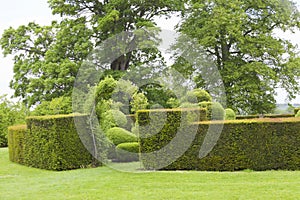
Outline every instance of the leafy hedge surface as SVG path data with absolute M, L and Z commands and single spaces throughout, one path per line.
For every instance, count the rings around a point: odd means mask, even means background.
M 238 115 L 237 114 L 236 119 L 248 119 L 263 118 L 287 118 L 294 117 L 294 115 L 292 114 L 266 114 L 262 115 Z
M 11 127 L 9 141 L 11 145 L 9 149 L 12 161 L 21 163 L 25 165 L 43 169 L 56 170 L 61 170 L 74 169 L 88 166 L 96 163 L 92 156 L 84 146 L 81 141 L 78 134 L 74 123 L 74 119 L 83 118 L 79 121 L 86 121 L 88 116 L 82 115 L 56 115 L 54 116 L 50 116 L 30 117 L 26 119 L 28 131 L 24 134 L 25 129 L 24 126 L 18 127 Z M 16 157 L 14 152 L 23 152 L 23 159 L 19 160 Z M 24 145 L 18 145 L 19 141 L 24 141 Z M 84 141 L 92 143 L 92 139 L 89 141 Z M 85 139 L 89 140 L 89 138 Z
M 12 126 L 8 128 L 8 137 L 9 155 L 9 159 L 13 162 L 19 163 L 22 164 L 24 163 L 24 139 L 27 133 L 27 129 L 26 125 L 20 125 L 16 126 Z
M 198 131 L 195 137 L 189 146 L 188 150 L 176 160 L 162 169 L 167 170 L 202 170 L 225 171 L 244 170 L 242 169 L 265 170 L 278 169 L 287 170 L 300 170 L 300 119 L 292 118 L 268 119 L 247 120 L 225 121 L 222 133 L 216 145 L 210 153 L 205 157 L 201 159 L 199 157 L 199 152 L 209 127 L 219 126 L 221 122 L 201 122 L 187 126 L 185 135 L 181 136 L 183 141 L 190 136 L 189 129 L 196 127 Z M 146 169 L 157 169 L 160 163 L 167 159 L 170 155 L 166 154 L 159 157 L 149 157 L 146 153 L 157 151 L 167 145 L 172 141 L 176 134 L 180 118 L 180 114 L 177 109 L 175 112 L 167 111 L 169 117 L 162 129 L 155 134 L 151 134 L 153 129 L 155 130 L 155 125 L 149 125 L 149 111 L 142 111 L 138 113 L 138 120 L 140 128 L 140 139 L 141 159 Z M 157 122 L 152 119 L 151 124 L 155 124 L 159 123 L 159 118 Z M 178 146 L 173 148 L 175 153 Z M 168 125 L 173 123 L 173 127 Z

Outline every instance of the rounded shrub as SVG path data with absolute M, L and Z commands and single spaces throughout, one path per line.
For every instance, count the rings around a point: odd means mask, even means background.
M 117 161 L 122 162 L 127 162 L 138 161 L 139 159 L 139 154 L 138 156 L 139 150 L 139 143 L 137 142 L 131 142 L 129 143 L 122 143 L 118 145 L 117 144 L 116 151 Z
M 196 88 L 198 89 L 195 89 L 191 91 L 187 92 L 187 96 L 186 97 L 187 101 L 193 103 L 202 102 L 206 101 L 204 102 L 211 102 L 212 100 L 212 98 L 210 94 L 206 91 L 202 89 Z
M 135 142 L 137 142 L 137 136 L 130 132 L 122 128 L 116 127 L 109 129 L 106 133 L 107 138 L 116 146 L 122 143 Z
M 225 111 L 223 107 L 220 103 L 216 102 L 200 102 L 199 105 L 202 108 L 206 108 L 207 110 L 207 119 L 210 120 L 224 120 L 225 115 Z
M 300 110 L 296 113 L 295 117 L 300 117 Z
M 125 127 L 127 124 L 127 119 L 125 114 L 118 110 L 109 110 L 107 111 L 101 115 L 100 120 L 100 125 L 103 131 L 105 132 L 109 129 L 113 127 Z
M 225 120 L 235 120 L 236 119 L 236 115 L 234 111 L 230 108 L 226 108 L 228 109 L 225 109 Z

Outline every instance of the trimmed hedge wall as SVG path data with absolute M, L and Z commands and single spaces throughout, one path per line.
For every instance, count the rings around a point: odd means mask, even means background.
M 225 171 L 231 171 L 247 169 L 258 170 L 278 170 L 300 170 L 300 119 L 294 118 L 282 118 L 280 119 L 265 119 L 245 120 L 225 121 L 221 135 L 213 149 L 208 155 L 201 159 L 199 157 L 199 153 L 203 142 L 209 128 L 221 126 L 223 122 L 200 122 L 192 124 L 186 127 L 185 134 L 181 134 L 182 141 L 189 137 L 190 129 L 195 127 L 198 131 L 186 152 L 174 161 L 161 169 L 168 170 L 192 170 Z M 140 139 L 141 160 L 146 169 L 157 169 L 161 162 L 162 162 L 171 156 L 167 153 L 159 157 L 152 157 L 145 153 L 158 151 L 170 143 L 174 138 L 178 129 L 181 114 L 179 110 L 173 111 L 166 111 L 168 116 L 167 121 L 161 130 L 157 131 L 155 127 L 160 121 L 156 121 L 152 117 L 150 125 L 149 111 L 140 111 L 138 114 L 138 121 L 140 128 Z M 174 146 L 172 151 L 176 151 L 178 147 Z M 158 132 L 154 134 L 153 130 Z
M 18 127 L 10 127 L 9 140 L 10 145 L 9 148 L 11 160 L 25 165 L 38 168 L 52 170 L 66 170 L 86 167 L 100 164 L 93 157 L 81 142 L 75 126 L 74 120 L 88 122 L 87 121 L 87 115 L 56 115 L 54 116 L 50 116 L 30 117 L 26 119 L 27 123 L 27 132 L 24 126 Z M 19 157 L 23 159 L 18 159 L 16 152 L 22 152 Z M 91 141 L 84 141 L 92 143 L 92 138 L 84 138 Z M 19 145 L 21 143 L 24 145 Z M 86 126 L 88 126 L 87 122 Z
M 238 115 L 237 114 L 236 119 L 248 119 L 263 118 L 285 118 L 294 117 L 294 114 L 265 114 L 263 115 Z
M 27 126 L 25 125 L 19 125 L 17 126 L 12 126 L 8 128 L 8 137 L 9 155 L 9 159 L 13 162 L 19 163 L 22 164 L 24 163 L 24 147 L 25 139 L 27 132 Z

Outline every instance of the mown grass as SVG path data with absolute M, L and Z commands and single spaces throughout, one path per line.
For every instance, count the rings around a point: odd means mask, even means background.
M 209 172 L 181 171 L 138 173 L 128 173 L 116 171 L 107 167 L 102 167 L 90 169 L 83 169 L 59 172 L 48 171 L 31 168 L 12 163 L 8 159 L 8 149 L 0 149 L 0 199 L 6 200 L 13 199 L 83 199 L 142 199 L 230 199 L 298 199 L 300 196 L 300 171 L 278 171 L 256 172 L 249 171 L 235 172 Z

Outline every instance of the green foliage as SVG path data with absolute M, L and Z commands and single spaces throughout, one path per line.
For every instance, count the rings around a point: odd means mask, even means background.
M 179 11 L 184 5 L 182 1 L 157 1 L 149 3 L 138 1 L 131 2 L 123 0 L 98 1 L 94 0 L 88 2 L 76 0 L 67 1 L 57 0 L 49 0 L 48 2 L 53 14 L 58 14 L 62 17 L 59 22 L 53 21 L 49 26 L 41 26 L 31 21 L 28 25 L 22 25 L 15 29 L 11 27 L 5 30 L 0 42 L 1 47 L 5 56 L 10 55 L 14 55 L 14 76 L 10 86 L 15 90 L 15 96 L 19 96 L 24 98 L 26 103 L 30 106 L 45 100 L 49 101 L 54 98 L 62 96 L 71 96 L 74 83 L 78 70 L 83 61 L 94 48 L 110 37 L 124 31 L 134 31 L 139 28 L 156 27 L 154 20 L 156 16 L 166 16 L 175 11 Z M 128 69 L 131 62 L 136 63 L 132 66 L 137 66 L 150 58 L 154 59 L 159 56 L 158 50 L 154 48 L 141 55 L 141 52 L 131 52 L 119 57 L 111 64 L 110 69 L 124 71 Z M 135 41 L 129 41 L 130 45 Z
M 131 107 L 132 112 L 137 112 L 139 110 L 146 109 L 148 105 L 148 100 L 146 96 L 142 93 L 135 93 L 132 98 L 133 99 L 130 103 L 132 108 Z
M 222 78 L 227 96 L 227 105 L 242 114 L 259 114 L 272 113 L 275 108 L 276 101 L 274 97 L 276 94 L 275 89 L 279 85 L 285 89 L 288 93 L 289 98 L 294 98 L 296 93 L 300 89 L 296 79 L 299 75 L 300 58 L 295 46 L 289 40 L 273 35 L 274 31 L 293 31 L 299 27 L 300 15 L 296 4 L 291 1 L 258 1 L 260 2 L 234 0 L 229 3 L 224 0 L 206 0 L 202 1 L 188 1 L 188 10 L 178 30 L 196 41 L 188 46 L 189 51 L 185 57 L 189 57 L 195 54 L 199 55 L 197 45 L 203 47 L 203 50 L 209 54 L 217 68 Z M 201 76 L 206 75 L 205 69 L 196 67 L 205 64 L 205 60 L 197 65 L 189 64 L 180 57 L 179 58 L 174 68 L 181 70 L 187 77 L 196 81 L 198 87 L 209 88 L 215 87 L 212 84 L 207 86 L 208 82 L 203 81 Z M 178 41 L 185 45 L 185 41 Z M 202 73 L 193 73 L 198 70 Z
M 72 101 L 70 97 L 58 97 L 60 98 L 55 98 L 50 101 L 44 101 L 34 109 L 35 110 L 31 112 L 31 115 L 39 116 L 48 115 L 67 114 L 73 113 L 72 112 Z
M 135 142 L 130 142 L 132 143 L 122 143 L 118 145 L 117 145 L 116 149 L 117 159 L 119 162 L 127 162 L 138 161 L 139 159 L 139 143 Z
M 300 110 L 296 113 L 295 117 L 300 117 Z
M 9 139 L 11 160 L 29 166 L 43 169 L 56 170 L 65 170 L 86 167 L 93 165 L 99 165 L 100 163 L 94 159 L 90 153 L 94 148 L 93 138 L 89 134 L 91 131 L 88 121 L 88 117 L 84 115 L 57 115 L 55 116 L 49 116 L 31 117 L 27 118 L 27 132 L 25 126 L 10 127 L 9 132 Z M 90 144 L 88 148 L 84 146 L 77 132 L 74 120 L 79 123 L 81 128 L 84 128 L 87 134 L 84 139 L 86 144 Z M 99 143 L 103 149 L 105 146 L 104 139 Z M 99 155 L 99 159 L 106 155 Z M 86 149 L 89 148 L 90 152 Z
M 116 146 L 122 143 L 135 142 L 137 142 L 137 136 L 126 130 L 122 128 L 116 127 L 109 129 L 106 133 L 107 138 Z
M 205 101 L 207 102 L 211 102 L 212 100 L 212 99 L 211 95 L 206 91 L 198 88 L 191 91 L 188 91 L 185 98 L 186 98 L 187 101 L 191 103 L 196 103 Z
M 95 98 L 96 102 L 98 102 L 102 100 L 107 100 L 111 99 L 113 91 L 116 89 L 117 83 L 117 82 L 113 77 L 109 76 L 107 77 L 106 77 L 101 81 L 100 82 L 96 88 Z
M 182 103 L 181 103 L 179 107 L 182 108 L 199 108 L 200 106 L 196 103 L 184 102 Z
M 107 132 L 110 128 L 117 127 L 125 127 L 127 124 L 127 119 L 125 114 L 118 110 L 108 110 L 101 116 L 100 123 L 101 129 L 105 132 Z
M 206 108 L 207 110 L 207 119 L 210 120 L 223 120 L 225 116 L 225 112 L 224 109 L 220 103 L 216 102 L 200 102 L 199 104 L 200 108 Z
M 24 156 L 25 152 L 24 151 L 24 147 L 26 139 L 27 129 L 26 125 L 19 125 L 17 126 L 10 126 L 8 129 L 8 137 L 9 155 L 9 159 L 13 162 L 15 162 L 20 164 L 24 164 Z
M 150 84 L 146 84 L 140 87 L 139 90 L 144 93 L 148 100 L 149 106 L 149 107 L 153 108 L 154 105 L 160 105 L 160 109 L 161 107 L 166 108 L 170 108 L 168 104 L 168 101 L 171 99 L 175 99 L 176 97 L 174 93 L 171 89 L 167 88 L 163 85 L 152 83 Z
M 300 109 L 300 108 L 294 108 L 294 114 L 296 115 Z
M 0 96 L 0 147 L 7 147 L 7 137 L 8 127 L 13 125 L 25 123 L 25 118 L 28 113 L 28 110 L 23 104 L 19 103 L 15 103 L 11 101 L 8 100 L 5 95 L 4 96 Z
M 236 119 L 236 115 L 234 111 L 230 108 L 226 108 L 228 109 L 225 109 L 225 120 L 235 120 Z
M 176 98 L 172 98 L 168 99 L 169 100 L 165 103 L 167 104 L 167 108 L 178 108 L 180 105 L 180 103 L 178 99 Z
M 182 135 L 177 131 L 182 119 L 180 118 L 181 114 L 178 110 L 166 110 L 168 117 L 165 123 L 158 118 L 150 118 L 149 111 L 142 111 L 138 112 L 138 122 L 140 127 L 140 140 L 141 160 L 146 169 L 156 169 L 157 165 L 170 157 L 169 153 L 162 154 L 159 156 L 149 156 L 149 152 L 155 152 L 160 150 L 167 145 L 171 145 L 171 141 L 180 136 L 180 141 L 189 141 L 192 128 L 196 128 L 197 133 L 191 142 L 188 149 L 179 157 L 162 169 L 165 170 L 180 170 L 223 171 L 229 171 L 249 169 L 256 170 L 299 170 L 300 162 L 299 156 L 300 152 L 299 145 L 300 140 L 299 133 L 300 123 L 299 118 L 274 119 L 225 121 L 220 137 L 212 150 L 207 156 L 200 158 L 199 153 L 204 141 L 210 127 L 217 127 L 221 125 L 220 122 L 198 122 L 200 123 L 185 126 Z M 172 152 L 176 152 L 183 144 L 179 142 L 172 146 Z M 159 126 L 164 128 L 155 128 Z

